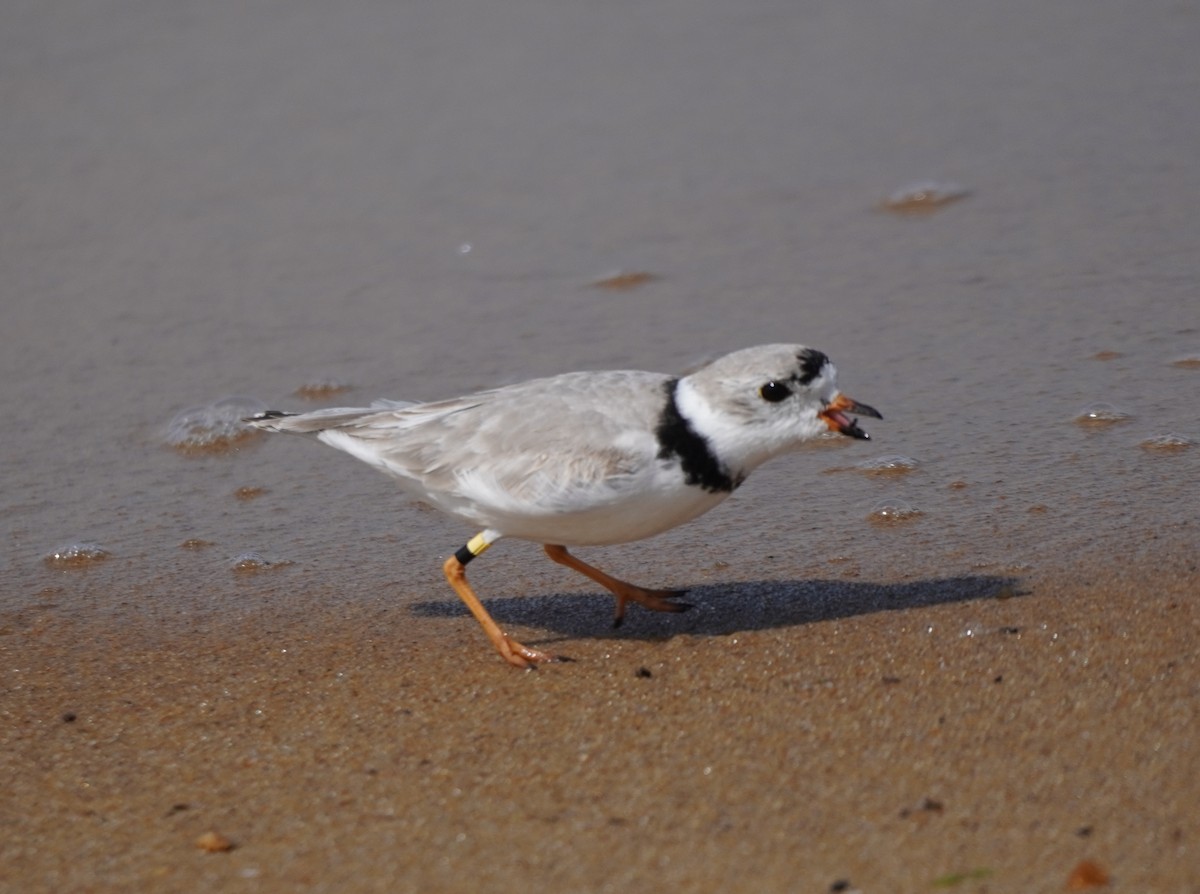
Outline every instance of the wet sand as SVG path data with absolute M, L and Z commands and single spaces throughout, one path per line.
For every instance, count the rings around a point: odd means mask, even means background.
M 1 521 L 0 625 L 0 888 L 6 891 L 481 891 L 521 885 L 565 891 L 1051 891 L 1109 880 L 1114 891 L 1200 891 L 1197 602 L 1200 517 L 1200 205 L 1200 16 L 1183 2 L 911 3 L 883 8 L 762 2 L 569 6 L 521 3 L 211 3 L 202 7 L 17 3 L 0 10 L 0 282 Z M 526 544 L 501 543 L 470 571 L 483 600 L 518 638 L 576 659 L 526 674 L 503 666 L 444 583 L 439 563 L 473 532 L 401 499 L 379 474 L 319 445 L 282 437 L 241 439 L 228 450 L 174 450 L 166 435 L 175 414 L 240 394 L 281 409 L 438 397 L 575 368 L 683 369 L 708 354 L 775 340 L 810 342 L 835 358 L 846 392 L 884 412 L 868 443 L 822 443 L 760 469 L 726 505 L 680 530 L 586 557 L 640 584 L 690 587 L 695 610 L 670 618 L 637 612 L 614 634 L 609 600 Z M 925 213 L 892 213 L 887 197 L 930 179 L 956 199 Z M 64 565 L 46 557 L 94 543 L 107 558 Z
M 1191 892 L 1200 882 L 1200 801 L 1196 648 L 1200 575 L 1194 557 L 1166 551 L 1155 572 L 1067 569 L 1058 577 L 932 581 L 862 590 L 847 582 L 750 584 L 705 608 L 709 619 L 688 635 L 640 636 L 640 615 L 620 637 L 604 629 L 608 599 L 590 593 L 505 602 L 495 609 L 520 636 L 576 658 L 529 673 L 504 667 L 448 593 L 423 618 L 385 604 L 339 605 L 333 594 L 312 594 L 239 613 L 198 615 L 187 625 L 157 623 L 130 606 L 106 618 L 63 618 L 51 605 L 9 621 L 0 640 L 6 679 L 0 753 L 6 780 L 4 866 L 8 890 L 235 890 L 472 891 L 524 886 L 570 891 L 691 890 L 827 891 L 841 879 L 865 890 L 1061 891 L 1074 867 L 1088 859 L 1110 874 L 1115 890 Z M 785 620 L 739 631 L 737 604 L 758 598 Z M 208 831 L 226 837 L 234 849 L 210 854 L 195 844 Z M 809 615 L 799 622 L 787 619 L 797 601 Z

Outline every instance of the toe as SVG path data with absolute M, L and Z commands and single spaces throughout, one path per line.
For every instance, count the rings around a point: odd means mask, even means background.
M 628 598 L 619 594 L 615 594 L 615 602 L 613 626 L 614 629 L 621 627 L 624 620 L 627 606 Z
M 552 654 L 529 648 L 525 646 L 508 636 L 504 634 L 504 642 L 507 649 L 502 649 L 502 656 L 512 665 L 522 668 L 535 668 L 538 664 L 559 661 L 559 657 Z

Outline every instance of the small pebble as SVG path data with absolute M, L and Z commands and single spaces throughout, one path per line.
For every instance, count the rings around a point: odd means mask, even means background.
M 210 853 L 227 852 L 234 849 L 235 845 L 233 841 L 218 832 L 210 830 L 198 837 L 195 841 L 195 846 L 201 850 Z
M 1078 891 L 1107 886 L 1110 881 L 1109 875 L 1103 868 L 1093 861 L 1085 860 L 1077 864 L 1068 877 L 1066 887 L 1068 891 Z

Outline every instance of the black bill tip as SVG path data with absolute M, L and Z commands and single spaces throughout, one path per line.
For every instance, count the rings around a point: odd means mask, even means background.
M 850 412 L 857 413 L 860 415 L 882 420 L 883 418 L 882 414 L 874 408 L 868 405 L 855 401 L 850 401 L 848 406 L 844 408 Z
M 858 419 L 851 419 L 848 424 L 838 429 L 840 433 L 855 439 L 864 440 L 870 440 L 869 434 L 858 426 Z
M 852 418 L 847 414 L 854 413 L 882 420 L 882 416 L 875 408 L 854 400 L 843 394 L 839 394 L 820 414 L 831 430 L 855 439 L 868 440 L 869 436 L 858 424 L 858 418 Z

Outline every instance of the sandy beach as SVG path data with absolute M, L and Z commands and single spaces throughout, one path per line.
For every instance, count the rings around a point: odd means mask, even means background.
M 1187 2 L 909 3 L 879 7 L 789 3 L 355 3 L 8 3 L 0 14 L 0 314 L 0 402 L 6 413 L 0 492 L 0 891 L 483 892 L 877 892 L 1200 891 L 1200 502 L 1200 102 L 1200 15 Z M 500 543 L 470 568 L 483 603 L 519 640 L 574 659 L 526 673 L 504 666 L 442 578 L 441 562 L 475 532 L 405 499 L 378 473 L 317 443 L 238 430 L 238 412 L 441 398 L 570 369 L 682 370 L 715 353 L 778 340 L 816 345 L 836 361 L 845 391 L 882 411 L 867 442 L 823 442 L 765 466 L 713 513 L 652 540 L 582 553 L 610 572 L 651 587 L 687 587 L 694 610 L 669 617 L 636 610 L 614 631 L 611 599 L 523 542 Z
M 291 601 L 228 618 L 210 614 L 169 632 L 126 609 L 109 618 L 65 620 L 49 606 L 2 631 L 4 667 L 5 879 L 8 890 L 234 890 L 471 891 L 526 885 L 572 891 L 689 890 L 829 891 L 842 879 L 860 890 L 1054 891 L 1083 860 L 1101 866 L 1116 890 L 1190 892 L 1198 882 L 1197 686 L 1194 637 L 1200 576 L 1194 557 L 1167 554 L 1152 584 L 1139 570 L 1065 569 L 1061 577 L 985 583 L 968 596 L 970 582 L 879 589 L 857 613 L 749 630 L 660 637 L 618 637 L 577 619 L 602 597 L 589 594 L 508 606 L 513 630 L 577 659 L 531 672 L 513 671 L 496 659 L 465 612 L 448 603 L 442 618 L 417 618 L 379 603 L 330 609 Z M 914 608 L 904 604 L 932 587 L 943 590 L 944 604 Z M 205 852 L 196 843 L 211 831 L 233 844 L 228 852 Z M 829 597 L 847 585 L 830 581 L 812 591 Z M 788 599 L 786 583 L 762 599 Z

